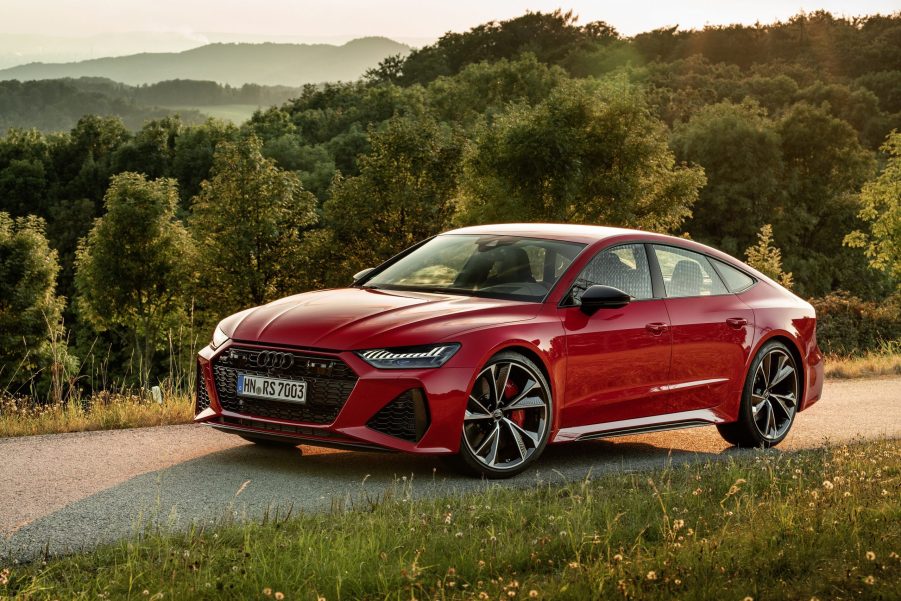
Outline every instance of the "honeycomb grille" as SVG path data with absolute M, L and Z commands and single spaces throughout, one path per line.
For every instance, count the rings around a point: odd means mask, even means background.
M 418 442 L 428 426 L 428 414 L 422 391 L 415 389 L 411 389 L 398 396 L 374 415 L 367 424 L 369 428 L 388 435 L 412 442 Z
M 290 352 L 293 357 L 293 364 L 286 368 L 260 368 L 256 366 L 256 356 L 264 350 L 233 347 L 214 360 L 213 371 L 217 394 L 224 410 L 247 415 L 313 424 L 328 424 L 334 421 L 355 386 L 357 375 L 340 359 Z M 307 384 L 306 403 L 302 404 L 240 397 L 236 394 L 238 373 L 280 378 L 304 380 Z
M 210 400 L 200 364 L 198 361 L 195 382 L 196 389 L 195 416 L 210 406 Z

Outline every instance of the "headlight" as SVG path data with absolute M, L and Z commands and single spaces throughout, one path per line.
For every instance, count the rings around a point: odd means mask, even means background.
M 217 349 L 219 347 L 226 342 L 229 338 L 224 332 L 219 325 L 217 325 L 212 336 L 212 340 L 210 345 L 213 350 Z
M 386 349 L 375 349 L 355 352 L 358 356 L 374 367 L 382 369 L 402 369 L 435 368 L 439 367 L 446 363 L 460 348 L 460 343 L 448 343 L 448 344 Z

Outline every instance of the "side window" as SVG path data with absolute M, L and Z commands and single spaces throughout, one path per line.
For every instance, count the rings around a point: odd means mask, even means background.
M 687 297 L 717 295 L 728 293 L 726 289 L 707 257 L 701 254 L 674 247 L 654 245 L 654 251 L 659 263 L 668 297 Z
M 713 259 L 716 269 L 722 277 L 726 286 L 730 292 L 736 293 L 741 292 L 749 288 L 755 283 L 754 279 L 738 269 L 724 262 Z
M 601 251 L 592 259 L 575 280 L 570 297 L 573 303 L 578 304 L 583 292 L 592 285 L 605 285 L 618 288 L 638 300 L 653 298 L 651 278 L 644 244 L 628 244 Z

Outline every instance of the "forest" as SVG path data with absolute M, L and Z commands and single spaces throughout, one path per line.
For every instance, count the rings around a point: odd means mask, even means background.
M 50 399 L 192 377 L 192 357 L 220 318 L 241 309 L 314 288 L 348 285 L 354 272 L 386 259 L 423 238 L 465 223 L 548 221 L 627 226 L 687 236 L 747 260 L 816 304 L 821 318 L 820 343 L 830 353 L 855 353 L 901 336 L 901 208 L 901 15 L 839 18 L 823 12 L 798 15 L 785 22 L 684 31 L 669 27 L 626 38 L 604 22 L 580 23 L 574 14 L 557 11 L 488 23 L 463 33 L 448 33 L 431 45 L 386 59 L 359 81 L 303 87 L 291 99 L 258 112 L 240 126 L 216 120 L 194 123 L 177 115 L 153 116 L 133 132 L 117 117 L 84 114 L 70 130 L 50 133 L 12 128 L 0 140 L 0 392 Z

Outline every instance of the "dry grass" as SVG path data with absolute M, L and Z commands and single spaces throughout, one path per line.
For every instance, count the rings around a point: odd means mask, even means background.
M 856 358 L 846 358 L 842 357 L 828 358 L 825 367 L 825 373 L 827 378 L 843 379 L 875 377 L 889 375 L 901 375 L 901 354 L 887 355 L 874 355 Z
M 8 437 L 83 431 L 116 429 L 189 423 L 193 416 L 193 406 L 190 397 L 183 395 L 165 395 L 162 403 L 157 403 L 137 395 L 117 394 L 97 394 L 89 400 L 78 400 L 61 403 L 41 405 L 27 399 L 0 398 L 0 437 Z

